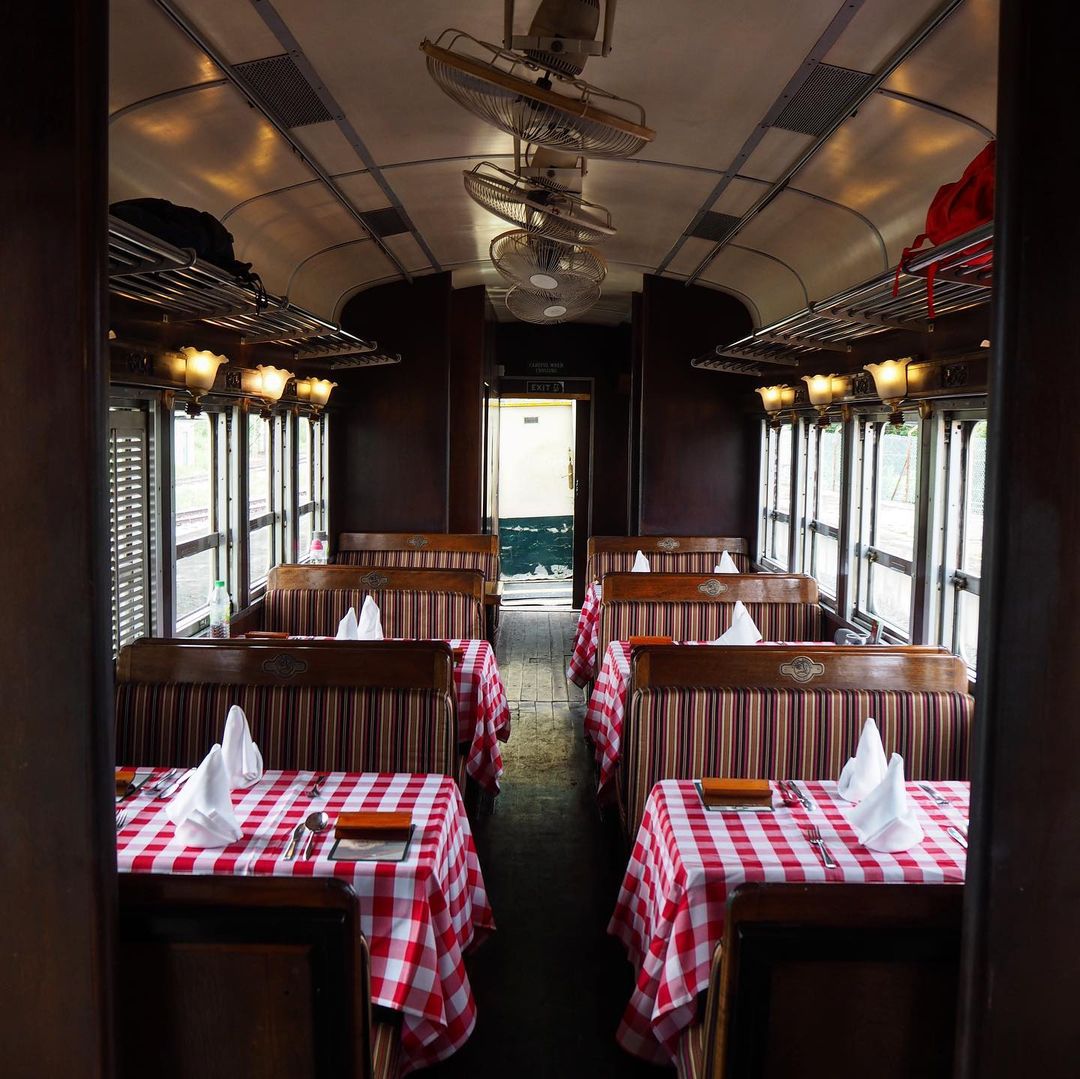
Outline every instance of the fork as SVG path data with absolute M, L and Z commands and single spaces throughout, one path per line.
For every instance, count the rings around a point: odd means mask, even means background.
M 128 815 L 126 811 L 120 811 L 116 817 L 116 831 L 117 833 L 125 827 L 128 819 Z
M 920 789 L 934 801 L 939 807 L 946 808 L 950 807 L 951 803 L 947 799 L 932 788 L 929 784 L 920 782 L 918 785 Z
M 826 868 L 838 868 L 838 864 L 832 856 L 825 844 L 819 829 L 817 826 L 809 826 L 804 831 L 804 836 L 811 845 L 816 848 Z

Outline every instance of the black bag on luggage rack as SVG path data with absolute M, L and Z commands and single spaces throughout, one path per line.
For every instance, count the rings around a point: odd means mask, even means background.
M 209 213 L 190 207 L 178 206 L 167 200 L 155 198 L 136 198 L 113 203 L 109 208 L 110 214 L 174 246 L 193 250 L 198 259 L 209 263 L 235 277 L 237 281 L 249 285 L 254 289 L 256 306 L 260 311 L 267 306 L 267 296 L 259 275 L 252 271 L 252 264 L 238 261 L 235 256 L 232 235 L 218 219 Z

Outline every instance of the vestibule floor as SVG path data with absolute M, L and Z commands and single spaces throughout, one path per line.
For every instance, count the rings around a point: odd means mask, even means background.
M 503 613 L 497 653 L 512 712 L 512 735 L 502 748 L 505 770 L 494 813 L 479 820 L 474 830 L 498 931 L 467 959 L 479 1020 L 471 1039 L 453 1058 L 423 1074 L 442 1079 L 480 1075 L 524 1079 L 567 1079 L 578 1076 L 664 1079 L 673 1073 L 637 1061 L 618 1047 L 613 1036 L 632 989 L 633 975 L 621 945 L 605 933 L 625 867 L 613 831 L 602 824 L 596 806 L 590 757 L 581 735 L 584 706 L 581 690 L 566 681 L 565 673 L 573 645 L 576 614 L 514 611 Z

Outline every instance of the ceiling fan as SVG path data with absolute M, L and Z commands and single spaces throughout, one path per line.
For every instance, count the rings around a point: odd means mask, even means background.
M 553 325 L 571 320 L 587 312 L 599 300 L 600 288 L 595 284 L 592 291 L 584 296 L 574 297 L 560 297 L 527 291 L 518 286 L 513 287 L 507 292 L 505 300 L 507 309 L 520 320 L 538 324 Z
M 593 39 L 599 23 L 599 0 L 542 0 L 526 37 L 513 36 L 513 3 L 507 5 L 506 31 L 503 46 L 484 42 L 458 29 L 446 29 L 433 43 L 425 38 L 420 47 L 427 57 L 428 72 L 447 95 L 480 118 L 526 143 L 597 157 L 622 158 L 634 155 L 656 136 L 646 124 L 643 107 L 577 78 L 590 55 L 608 55 L 615 7 L 613 0 L 606 1 L 604 39 L 600 44 Z
M 520 289 L 540 295 L 544 298 L 572 301 L 591 296 L 598 298 L 601 284 L 607 273 L 606 262 L 600 254 L 587 247 L 543 236 L 537 236 L 524 230 L 512 230 L 495 237 L 490 246 L 490 257 L 496 269 L 503 278 Z
M 490 162 L 483 162 L 463 173 L 466 192 L 481 206 L 511 224 L 528 232 L 575 244 L 596 244 L 615 234 L 609 210 L 583 199 L 581 195 L 557 185 L 544 178 L 544 169 L 533 167 L 528 175 L 508 171 Z

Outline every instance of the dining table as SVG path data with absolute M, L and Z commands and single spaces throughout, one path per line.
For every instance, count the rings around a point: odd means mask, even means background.
M 118 803 L 117 862 L 121 873 L 200 874 L 337 877 L 348 881 L 359 898 L 361 930 L 369 944 L 371 959 L 372 1003 L 401 1013 L 404 1072 L 431 1065 L 450 1056 L 466 1042 L 476 1023 L 476 1007 L 463 957 L 495 928 L 469 821 L 456 782 L 447 776 L 385 773 L 329 773 L 313 797 L 314 772 L 268 771 L 256 782 L 231 794 L 242 839 L 218 849 L 184 847 L 166 813 L 170 800 L 140 791 Z M 402 861 L 349 861 L 332 859 L 333 829 L 315 835 L 310 854 L 304 843 L 292 860 L 285 856 L 294 830 L 312 812 L 322 810 L 333 820 L 344 811 L 409 812 L 414 830 Z M 149 776 L 148 793 L 164 769 L 137 769 L 138 783 Z
M 459 744 L 468 746 L 465 765 L 466 772 L 484 791 L 493 796 L 499 794 L 503 765 L 500 743 L 508 742 L 511 732 L 511 714 L 504 685 L 494 650 L 488 641 L 480 639 L 449 639 L 448 643 L 454 654 L 453 677 L 455 688 Z M 335 638 L 296 635 L 289 638 L 297 640 L 331 640 Z
M 635 986 L 616 1035 L 619 1045 L 639 1058 L 670 1066 L 679 1041 L 696 1016 L 699 995 L 707 990 L 713 954 L 723 938 L 727 900 L 735 888 L 747 882 L 816 883 L 820 882 L 962 884 L 965 876 L 970 784 L 963 782 L 908 783 L 905 787 L 925 836 L 917 846 L 903 852 L 883 853 L 861 845 L 848 818 L 853 805 L 839 796 L 835 781 L 797 782 L 793 792 L 773 782 L 770 811 L 706 808 L 695 780 L 664 780 L 655 785 L 648 798 L 608 932 L 621 941 L 636 972 Z M 807 839 L 806 830 L 816 826 L 836 868 L 827 868 L 821 851 Z
M 599 582 L 593 582 L 587 588 L 577 623 L 573 650 L 567 671 L 567 679 L 580 688 L 584 688 L 597 677 L 597 657 L 599 638 L 601 587 Z

